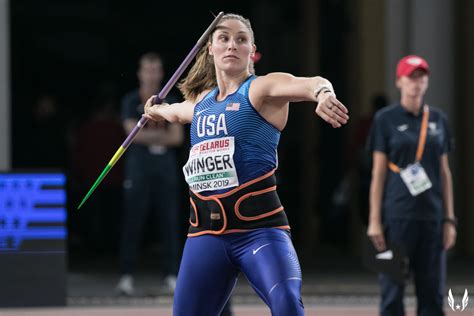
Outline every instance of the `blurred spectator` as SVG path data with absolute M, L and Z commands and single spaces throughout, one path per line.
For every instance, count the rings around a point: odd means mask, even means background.
M 177 163 L 178 159 L 175 148 L 183 143 L 184 133 L 181 125 L 149 121 L 137 136 L 125 155 L 124 210 L 122 220 L 123 224 L 120 248 L 120 271 L 122 275 L 117 286 L 117 291 L 124 295 L 133 295 L 135 291 L 133 277 L 136 268 L 138 255 L 147 220 L 150 219 L 156 223 L 159 228 L 160 238 L 163 251 L 160 257 L 165 278 L 165 283 L 169 289 L 174 290 L 179 262 L 179 234 L 180 230 L 178 225 L 179 207 L 179 180 Z M 154 53 L 147 53 L 140 58 L 138 72 L 139 88 L 126 95 L 122 101 L 122 115 L 123 123 L 126 133 L 130 133 L 137 123 L 143 113 L 146 100 L 159 91 L 162 85 L 163 73 L 163 65 L 160 56 Z M 171 95 L 167 95 L 166 102 L 172 103 L 178 100 Z
M 121 144 L 125 137 L 120 119 L 115 107 L 116 103 L 112 97 L 102 98 L 90 118 L 79 127 L 75 135 L 72 150 L 72 164 L 71 168 L 74 191 L 82 199 Z M 76 216 L 79 222 L 78 229 L 81 237 L 89 249 L 102 250 L 116 248 L 120 215 L 116 211 L 121 209 L 122 200 L 123 162 L 119 161 L 110 172 L 81 211 Z
M 67 139 L 66 123 L 60 114 L 60 108 L 56 98 L 48 94 L 44 94 L 38 97 L 33 109 L 31 125 L 27 127 L 31 130 L 28 134 L 28 154 L 25 161 L 25 166 L 36 168 L 66 168 L 67 147 L 66 143 Z
M 453 144 L 446 117 L 439 109 L 425 103 L 424 96 L 428 86 L 429 68 L 425 59 L 412 55 L 402 58 L 398 63 L 396 84 L 401 93 L 400 101 L 376 113 L 369 140 L 369 147 L 373 155 L 372 179 L 370 189 L 370 211 L 369 224 L 367 233 L 377 251 L 391 255 L 390 246 L 402 247 L 409 258 L 410 271 L 414 274 L 417 302 L 417 316 L 444 316 L 443 303 L 446 268 L 446 251 L 455 245 L 456 237 L 456 220 L 454 214 L 452 182 L 448 156 Z M 380 275 L 381 297 L 380 314 L 394 316 L 405 315 L 403 300 L 405 284 L 384 273 Z

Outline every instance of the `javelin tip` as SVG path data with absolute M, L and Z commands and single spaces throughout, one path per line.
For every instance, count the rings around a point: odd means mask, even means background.
M 104 169 L 100 175 L 90 189 L 79 205 L 77 209 L 79 210 L 82 206 L 88 199 L 92 194 L 108 173 L 114 165 L 108 164 Z

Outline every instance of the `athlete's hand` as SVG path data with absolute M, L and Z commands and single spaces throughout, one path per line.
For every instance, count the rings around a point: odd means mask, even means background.
M 384 237 L 382 225 L 380 222 L 372 221 L 373 222 L 369 222 L 369 224 L 367 232 L 368 237 L 371 239 L 372 243 L 377 250 L 378 251 L 384 251 L 386 248 L 385 238 Z
M 166 104 L 167 103 L 153 105 L 153 102 L 156 96 L 154 95 L 148 99 L 144 106 L 144 112 L 143 117 L 145 117 L 154 121 L 160 121 L 164 120 L 163 116 L 161 115 L 159 110 L 161 106 Z
M 338 128 L 347 123 L 349 116 L 347 115 L 348 111 L 346 107 L 338 100 L 333 93 L 329 92 L 324 92 L 319 95 L 318 99 L 318 103 L 317 107 L 315 111 L 322 119 L 331 124 L 333 128 Z
M 446 222 L 448 223 L 444 223 L 443 232 L 443 244 L 444 250 L 448 250 L 454 246 L 456 242 L 457 231 L 456 230 L 455 226 L 450 223 Z

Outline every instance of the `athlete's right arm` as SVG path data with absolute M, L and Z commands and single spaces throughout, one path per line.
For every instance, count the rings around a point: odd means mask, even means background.
M 165 120 L 171 123 L 175 123 L 186 124 L 191 123 L 193 118 L 195 105 L 202 100 L 209 90 L 205 90 L 194 101 L 186 100 L 180 103 L 176 103 L 170 104 L 166 103 L 158 104 L 153 105 L 153 101 L 156 96 L 152 96 L 152 97 L 148 99 L 144 107 L 144 117 L 156 121 L 160 121 Z
M 165 103 L 153 105 L 154 96 L 148 99 L 144 107 L 144 117 L 156 121 L 160 121 L 165 120 L 171 123 L 179 123 L 183 124 L 190 123 L 192 120 L 195 104 L 186 100 L 180 103 L 175 103 L 171 104 Z
M 375 248 L 379 251 L 385 250 L 386 246 L 383 232 L 381 211 L 382 205 L 382 200 L 388 160 L 385 153 L 378 151 L 374 151 L 373 156 L 372 179 L 371 179 L 369 199 L 370 208 L 369 213 L 369 223 L 367 233 Z

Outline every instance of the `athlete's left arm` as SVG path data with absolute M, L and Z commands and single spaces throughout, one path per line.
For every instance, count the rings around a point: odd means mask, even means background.
M 456 228 L 453 224 L 453 221 L 455 221 L 454 207 L 453 198 L 453 190 L 452 177 L 447 154 L 443 154 L 441 157 L 440 166 L 442 187 L 442 191 L 444 207 L 444 213 L 445 219 L 448 219 L 448 221 L 444 221 L 443 234 L 443 244 L 445 251 L 453 247 L 456 241 Z
M 318 103 L 315 113 L 334 127 L 340 127 L 348 122 L 348 110 L 336 97 L 331 83 L 326 79 L 319 76 L 313 77 L 296 77 L 287 73 L 271 73 L 267 75 L 258 77 L 252 84 L 251 94 L 250 96 L 254 105 L 279 104 L 286 104 L 289 102 L 298 102 L 305 101 Z

